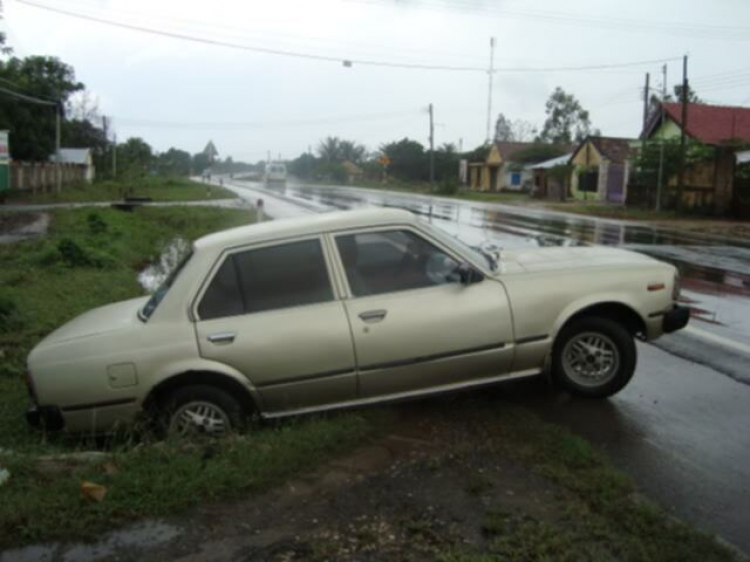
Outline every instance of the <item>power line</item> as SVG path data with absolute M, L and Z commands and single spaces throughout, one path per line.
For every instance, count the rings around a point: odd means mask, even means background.
M 278 56 L 330 62 L 342 63 L 346 65 L 357 64 L 365 66 L 371 66 L 404 69 L 487 73 L 487 69 L 483 67 L 409 63 L 370 59 L 361 59 L 305 53 L 289 50 L 275 49 L 245 45 L 217 39 L 213 39 L 139 26 L 115 21 L 44 5 L 28 0 L 15 0 L 19 3 L 50 12 L 120 28 L 192 42 Z M 658 64 L 678 60 L 678 57 L 644 61 L 635 61 L 620 63 L 598 64 L 577 66 L 536 68 L 532 67 L 517 67 L 495 68 L 493 72 L 571 72 L 615 69 Z
M 644 32 L 656 30 L 668 34 L 698 36 L 726 40 L 750 40 L 750 28 L 704 24 L 696 24 L 685 22 L 659 22 L 652 20 L 642 20 L 627 18 L 600 17 L 580 14 L 539 10 L 529 10 L 454 2 L 446 0 L 423 0 L 414 7 L 438 10 L 459 11 L 500 15 L 513 18 L 593 27 Z M 360 3 L 380 5 L 394 4 L 390 1 L 366 0 L 348 0 Z
M 166 21 L 172 26 L 176 25 L 180 27 L 180 31 L 195 31 L 195 27 L 199 33 L 211 33 L 210 29 L 217 30 L 224 35 L 228 34 L 237 38 L 262 40 L 265 44 L 268 40 L 289 39 L 298 44 L 302 42 L 302 47 L 309 48 L 311 43 L 326 50 L 330 50 L 332 45 L 339 49 L 353 50 L 358 51 L 361 56 L 370 56 L 375 48 L 380 56 L 384 54 L 384 49 L 389 45 L 356 42 L 335 38 L 296 34 L 285 32 L 261 30 L 208 21 L 200 21 L 177 17 L 173 15 L 163 16 L 153 12 L 148 13 L 149 22 L 160 19 Z M 452 50 L 445 50 L 423 49 L 411 45 L 407 48 L 399 47 L 397 56 L 404 55 L 427 55 L 468 60 L 480 64 L 482 58 L 474 54 Z M 111 17 L 120 20 L 130 17 L 143 17 L 142 13 L 130 10 L 110 10 L 106 12 Z M 90 3 L 79 0 L 66 0 L 65 4 L 69 7 L 72 2 L 86 9 L 92 7 Z
M 189 129 L 216 129 L 239 130 L 270 127 L 289 126 L 297 127 L 307 125 L 315 125 L 352 122 L 377 121 L 400 119 L 406 116 L 418 115 L 420 112 L 417 108 L 395 112 L 381 113 L 307 119 L 276 121 L 250 122 L 186 122 L 164 121 L 114 116 L 118 123 L 127 125 L 136 126 Z

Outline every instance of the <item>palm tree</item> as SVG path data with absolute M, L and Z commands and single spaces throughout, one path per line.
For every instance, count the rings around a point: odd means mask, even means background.
M 340 148 L 342 160 L 347 160 L 353 163 L 358 164 L 362 162 L 366 155 L 366 148 L 362 145 L 350 140 L 342 140 L 340 143 Z
M 328 163 L 334 163 L 342 160 L 342 141 L 337 137 L 327 137 L 320 142 L 317 148 L 318 156 Z

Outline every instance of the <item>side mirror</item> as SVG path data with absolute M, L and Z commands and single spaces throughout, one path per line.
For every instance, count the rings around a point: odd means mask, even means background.
M 461 283 L 465 285 L 469 285 L 473 284 L 478 283 L 484 280 L 484 275 L 479 271 L 474 268 L 470 265 L 465 262 L 460 264 L 456 270 L 459 276 Z

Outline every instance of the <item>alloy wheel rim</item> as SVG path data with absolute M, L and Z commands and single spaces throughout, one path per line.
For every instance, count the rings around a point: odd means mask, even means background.
M 191 401 L 178 408 L 172 416 L 170 424 L 170 433 L 177 436 L 200 435 L 220 436 L 228 433 L 231 428 L 231 423 L 227 414 L 219 407 L 213 403 L 202 401 Z
M 608 383 L 618 371 L 620 363 L 620 357 L 616 344 L 607 336 L 597 332 L 586 332 L 577 335 L 569 340 L 564 347 L 562 356 L 565 375 L 576 384 L 587 387 L 596 387 Z

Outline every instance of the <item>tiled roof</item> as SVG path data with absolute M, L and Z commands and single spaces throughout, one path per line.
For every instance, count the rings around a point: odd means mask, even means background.
M 634 150 L 631 145 L 637 141 L 634 139 L 597 136 L 596 136 L 592 136 L 588 138 L 603 157 L 614 163 L 622 163 L 634 154 Z
M 690 103 L 687 108 L 687 125 L 685 132 L 691 137 L 703 143 L 714 145 L 733 140 L 750 141 L 750 108 L 709 105 Z M 666 114 L 679 125 L 682 125 L 682 104 L 678 103 L 664 103 Z

